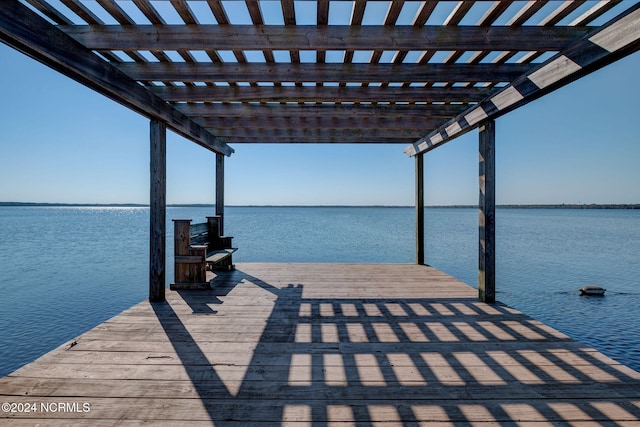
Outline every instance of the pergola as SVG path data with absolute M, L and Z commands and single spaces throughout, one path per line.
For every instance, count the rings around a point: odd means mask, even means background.
M 47 0 L 4 0 L 0 7 L 0 40 L 37 60 L 145 116 L 151 120 L 151 227 L 150 300 L 164 300 L 166 176 L 166 128 L 216 153 L 216 214 L 224 214 L 224 157 L 234 153 L 229 144 L 264 143 L 390 143 L 406 145 L 405 154 L 416 157 L 416 262 L 424 263 L 422 155 L 472 129 L 480 128 L 479 290 L 481 299 L 491 302 L 495 300 L 494 219 L 494 119 L 640 49 L 640 4 L 635 1 L 607 0 L 530 1 L 278 0 Z

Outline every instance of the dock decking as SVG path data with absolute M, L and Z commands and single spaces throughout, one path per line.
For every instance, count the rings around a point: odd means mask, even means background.
M 236 271 L 218 273 L 212 291 L 167 291 L 167 303 L 141 303 L 0 380 L 0 400 L 5 403 L 0 418 L 18 424 L 70 425 L 154 424 L 257 425 L 487 425 L 640 425 L 640 374 L 507 306 L 479 303 L 476 290 L 433 268 L 415 265 L 345 264 L 277 264 L 239 263 Z

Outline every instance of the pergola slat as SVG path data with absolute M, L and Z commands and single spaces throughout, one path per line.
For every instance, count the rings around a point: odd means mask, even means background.
M 329 0 L 317 0 L 317 24 L 320 26 L 325 26 L 329 24 Z
M 102 25 L 105 23 L 88 8 L 84 5 L 75 0 L 61 0 L 61 2 L 77 15 L 84 20 L 87 24 L 94 25 Z
M 434 1 L 427 1 L 422 3 L 421 7 L 414 20 L 412 25 L 419 27 L 424 26 L 428 20 L 438 4 L 438 2 Z
M 295 15 L 294 0 L 281 0 L 281 6 L 283 14 L 283 17 L 285 25 L 295 25 L 296 23 Z
M 98 4 L 118 22 L 122 25 L 132 25 L 136 22 L 132 20 L 132 19 L 115 1 L 103 0 L 96 0 Z
M 447 19 L 445 20 L 444 25 L 458 25 L 466 15 L 474 4 L 476 1 L 458 1 L 457 5 Z
M 227 16 L 226 12 L 222 6 L 221 2 L 218 0 L 211 0 L 207 2 L 218 24 L 225 25 L 229 24 L 228 16 Z
M 404 0 L 398 0 L 390 2 L 386 17 L 385 18 L 384 25 L 388 26 L 391 25 L 395 25 L 405 3 Z
M 351 25 L 356 26 L 361 25 L 364 15 L 366 5 L 367 1 L 365 0 L 355 0 L 353 8 L 353 11 L 351 19 Z
M 42 0 L 27 0 L 27 4 L 28 3 L 45 16 L 57 24 L 62 25 L 73 25 L 73 21 L 66 16 L 56 10 L 49 5 L 46 1 Z
M 593 21 L 606 13 L 610 10 L 615 7 L 623 1 L 621 0 L 601 0 L 595 5 L 590 9 L 570 23 L 570 25 L 582 26 L 583 25 L 590 25 Z
M 486 12 L 484 16 L 479 20 L 478 25 L 481 26 L 487 26 L 493 24 L 511 5 L 514 2 L 509 0 L 505 0 L 503 1 L 494 1 L 492 5 Z
M 517 27 L 521 26 L 545 6 L 550 0 L 537 0 L 535 1 L 528 1 L 511 19 L 506 25 Z
M 175 9 L 185 24 L 194 25 L 198 24 L 197 20 L 193 14 L 189 6 L 185 1 L 179 0 L 171 0 L 171 4 Z
M 149 21 L 154 25 L 164 25 L 165 23 L 164 19 L 163 19 L 149 2 L 144 0 L 133 0 L 133 2 L 140 10 Z
M 540 24 L 546 26 L 550 26 L 555 25 L 575 10 L 585 3 L 586 0 L 581 0 L 575 1 L 566 1 L 561 4 L 554 12 L 546 17 Z

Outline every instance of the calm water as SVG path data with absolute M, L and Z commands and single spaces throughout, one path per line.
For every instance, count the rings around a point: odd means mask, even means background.
M 148 208 L 137 208 L 7 207 L 0 210 L 0 377 L 5 375 L 146 298 L 148 294 Z M 521 210 L 497 209 L 497 298 L 640 371 L 640 211 L 586 210 Z M 233 261 L 413 263 L 414 259 L 414 212 L 412 208 L 311 208 L 227 207 L 225 233 L 234 236 L 234 245 L 240 248 Z M 426 258 L 428 263 L 475 287 L 477 280 L 477 211 L 473 209 L 426 209 Z M 168 208 L 167 283 L 173 279 L 172 218 L 190 218 L 202 223 L 213 208 Z M 577 288 L 592 284 L 608 288 L 605 298 L 578 297 Z

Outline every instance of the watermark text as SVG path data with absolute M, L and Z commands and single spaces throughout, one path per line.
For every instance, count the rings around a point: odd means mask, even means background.
M 91 404 L 87 402 L 77 402 L 59 401 L 55 402 L 5 402 L 1 404 L 1 409 L 2 413 L 83 413 L 89 413 L 91 410 Z

